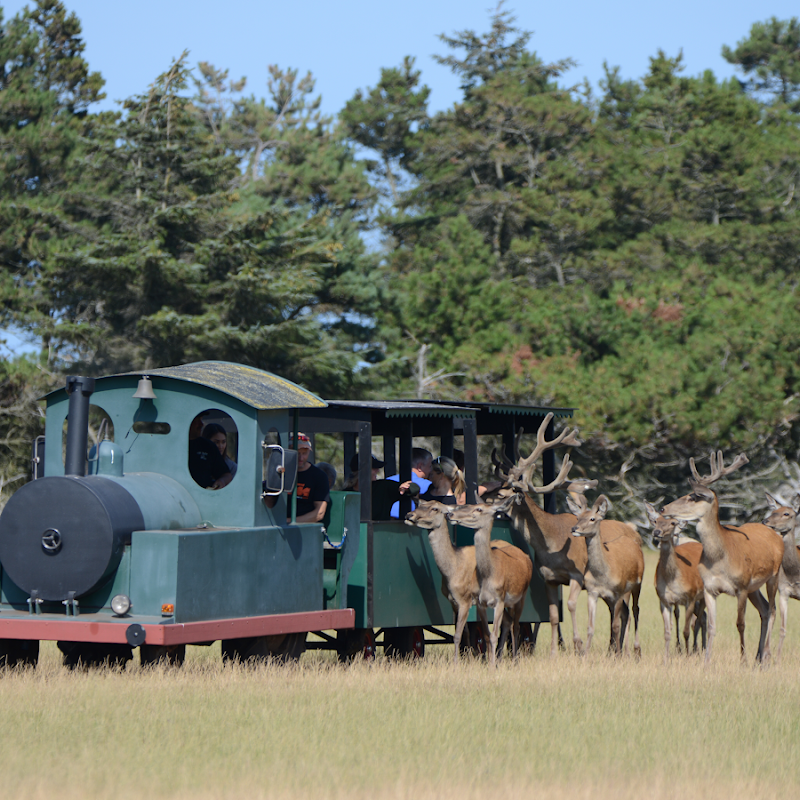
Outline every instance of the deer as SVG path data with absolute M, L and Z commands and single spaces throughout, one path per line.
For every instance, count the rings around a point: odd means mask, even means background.
M 526 541 L 534 549 L 537 565 L 545 583 L 551 627 L 551 657 L 557 656 L 559 640 L 559 605 L 558 586 L 569 586 L 567 605 L 572 621 L 574 652 L 581 653 L 583 645 L 577 627 L 577 599 L 584 586 L 584 576 L 588 559 L 585 539 L 570 536 L 577 517 L 571 513 L 554 514 L 547 512 L 533 499 L 532 495 L 544 494 L 559 489 L 564 489 L 572 495 L 580 495 L 597 486 L 597 480 L 567 480 L 572 461 L 566 455 L 557 478 L 546 486 L 538 487 L 532 484 L 532 474 L 539 456 L 547 450 L 559 446 L 579 446 L 581 442 L 576 432 L 565 428 L 555 439 L 545 441 L 546 430 L 554 415 L 549 412 L 537 431 L 537 443 L 532 453 L 524 458 L 519 455 L 519 444 L 523 430 L 518 431 L 514 445 L 516 464 L 510 461 L 504 452 L 502 460 L 498 460 L 496 450 L 492 454 L 496 477 L 503 480 L 503 486 L 495 494 L 499 499 L 515 495 L 517 503 L 511 506 L 509 513 L 514 527 L 522 533 Z M 632 526 L 613 520 L 605 520 L 601 527 L 601 537 L 613 551 L 622 550 L 634 558 L 641 549 L 638 532 Z M 623 623 L 627 621 L 627 605 L 621 611 Z M 609 607 L 613 621 L 614 608 Z
M 662 515 L 696 523 L 696 529 L 703 547 L 703 552 L 698 566 L 704 585 L 704 598 L 708 616 L 708 638 L 705 659 L 706 664 L 710 663 L 716 630 L 716 597 L 723 593 L 736 597 L 738 606 L 737 626 L 740 636 L 741 658 L 745 659 L 745 611 L 748 598 L 758 611 L 761 619 L 761 629 L 756 659 L 758 663 L 770 658 L 770 637 L 775 615 L 775 596 L 777 591 L 779 571 L 783 557 L 783 543 L 773 530 L 761 523 L 747 523 L 737 527 L 721 524 L 719 517 L 719 500 L 710 485 L 749 462 L 743 452 L 725 468 L 722 451 L 710 455 L 710 474 L 701 478 L 696 468 L 694 458 L 689 459 L 692 492 L 673 501 L 661 509 Z M 766 585 L 767 599 L 758 590 Z
M 640 542 L 635 552 L 630 553 L 621 549 L 610 549 L 601 536 L 601 525 L 611 504 L 605 495 L 600 495 L 590 509 L 584 496 L 568 497 L 569 506 L 576 516 L 576 522 L 572 529 L 572 535 L 586 539 L 588 559 L 584 580 L 588 596 L 588 612 L 589 618 L 586 643 L 583 653 L 588 653 L 593 639 L 597 601 L 600 596 L 613 611 L 612 622 L 612 637 L 616 654 L 621 655 L 623 635 L 621 619 L 621 608 L 630 600 L 635 629 L 634 654 L 638 657 L 641 653 L 638 629 L 639 609 L 638 602 L 644 570 L 644 561 Z M 630 622 L 629 616 L 625 628 L 624 634 L 629 634 Z M 625 648 L 629 645 L 625 635 Z
M 480 590 L 476 568 L 475 546 L 455 547 L 452 543 L 448 523 L 447 512 L 453 507 L 434 501 L 420 501 L 418 507 L 405 516 L 406 524 L 427 530 L 434 559 L 442 575 L 442 592 L 453 608 L 455 620 L 454 642 L 455 646 L 454 659 L 455 663 L 459 662 L 461 640 L 470 609 L 478 600 Z M 489 628 L 485 608 L 478 604 L 477 613 L 487 641 L 489 638 Z M 492 541 L 489 547 L 502 549 L 513 545 L 504 541 Z
M 659 598 L 664 627 L 665 653 L 664 664 L 669 663 L 671 632 L 671 612 L 674 612 L 676 632 L 677 650 L 681 652 L 680 629 L 680 607 L 685 606 L 685 619 L 683 633 L 686 654 L 689 654 L 690 629 L 694 632 L 693 651 L 697 651 L 697 634 L 702 631 L 702 641 L 704 649 L 706 644 L 706 620 L 703 583 L 698 567 L 702 552 L 702 544 L 692 541 L 676 544 L 675 537 L 689 523 L 661 516 L 650 503 L 644 502 L 645 509 L 653 530 L 652 542 L 660 546 L 660 556 L 654 579 L 655 588 Z
M 789 506 L 783 505 L 769 493 L 765 493 L 771 514 L 764 520 L 764 524 L 779 534 L 783 540 L 783 556 L 779 573 L 778 591 L 781 620 L 780 636 L 776 654 L 776 663 L 779 661 L 786 632 L 789 598 L 800 599 L 800 549 L 796 546 L 794 533 L 797 515 L 800 511 L 800 494 L 795 494 Z
M 494 619 L 490 634 L 490 666 L 495 669 L 498 644 L 498 633 L 503 624 L 503 632 L 500 641 L 500 651 L 504 649 L 509 629 L 511 633 L 513 657 L 517 656 L 519 642 L 520 620 L 532 574 L 533 566 L 528 555 L 512 544 L 504 548 L 491 547 L 490 536 L 496 516 L 505 511 L 514 500 L 510 498 L 499 505 L 448 506 L 447 514 L 451 521 L 474 530 L 474 547 L 479 587 L 478 607 L 494 608 Z M 508 623 L 504 624 L 505 616 L 509 616 Z

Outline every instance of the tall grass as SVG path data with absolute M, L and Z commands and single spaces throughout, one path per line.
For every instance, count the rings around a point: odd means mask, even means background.
M 546 791 L 549 798 L 668 798 L 702 794 L 707 798 L 779 797 L 800 784 L 800 684 L 798 680 L 800 607 L 780 665 L 754 668 L 758 614 L 749 609 L 748 662 L 740 663 L 733 599 L 720 600 L 720 630 L 711 668 L 704 668 L 701 658 L 674 657 L 669 666 L 662 665 L 663 630 L 652 582 L 654 559 L 648 556 L 642 611 L 643 659 L 613 659 L 606 654 L 608 615 L 603 608 L 592 654 L 581 659 L 568 652 L 549 658 L 549 633 L 543 627 L 538 650 L 490 672 L 485 662 L 469 659 L 453 666 L 450 648 L 431 648 L 419 663 L 361 662 L 342 668 L 326 653 L 307 653 L 297 667 L 221 667 L 218 648 L 193 648 L 183 670 L 129 668 L 124 671 L 68 672 L 61 667 L 55 646 L 45 646 L 38 670 L 8 672 L 0 678 L 3 730 L 0 751 L 3 797 L 58 798 L 387 797 L 474 798 Z M 581 624 L 585 636 L 585 604 Z

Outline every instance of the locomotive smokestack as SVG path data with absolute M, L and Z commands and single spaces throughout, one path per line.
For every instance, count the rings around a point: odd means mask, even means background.
M 72 476 L 84 476 L 86 472 L 88 429 L 89 399 L 95 388 L 95 379 L 81 376 L 67 376 L 66 389 L 69 396 L 68 423 L 65 462 L 65 475 Z

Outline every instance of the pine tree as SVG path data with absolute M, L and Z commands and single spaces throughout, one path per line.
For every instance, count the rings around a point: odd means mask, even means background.
M 727 46 L 722 47 L 722 55 L 728 62 L 738 65 L 749 78 L 745 85 L 748 90 L 757 94 L 771 93 L 775 101 L 791 107 L 796 111 L 800 111 L 800 22 L 795 16 L 786 22 L 773 17 L 765 22 L 756 23 L 752 26 L 749 37 L 740 41 L 734 50 Z

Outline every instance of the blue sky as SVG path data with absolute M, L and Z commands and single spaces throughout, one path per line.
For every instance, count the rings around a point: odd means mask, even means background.
M 486 31 L 495 4 L 489 0 L 405 0 L 395 3 L 376 0 L 300 0 L 294 3 L 272 0 L 135 0 L 65 0 L 65 5 L 81 19 L 90 67 L 101 72 L 107 81 L 105 107 L 115 108 L 114 101 L 142 92 L 186 48 L 192 65 L 202 60 L 230 70 L 231 78 L 248 77 L 248 92 L 264 97 L 268 63 L 314 73 L 326 113 L 335 114 L 357 89 L 375 85 L 382 67 L 398 66 L 405 55 L 415 55 L 424 81 L 432 88 L 431 107 L 437 111 L 451 106 L 459 97 L 457 81 L 447 68 L 437 64 L 431 56 L 448 52 L 437 35 L 467 29 Z M 797 2 L 762 0 L 758 4 L 741 0 L 674 0 L 660 3 L 637 0 L 577 0 L 561 3 L 508 0 L 504 7 L 516 15 L 518 27 L 535 32 L 529 46 L 547 61 L 571 57 L 580 63 L 567 77 L 571 83 L 587 78 L 595 87 L 603 75 L 602 62 L 620 66 L 623 77 L 641 78 L 659 47 L 672 56 L 683 49 L 688 74 L 695 75 L 710 67 L 719 77 L 735 74 L 719 53 L 723 44 L 734 45 L 748 34 L 751 24 L 775 16 L 783 20 L 800 14 Z M 29 3 L 0 1 L 7 18 Z
M 267 64 L 313 72 L 323 111 L 334 116 L 357 89 L 375 85 L 382 67 L 398 66 L 406 54 L 415 56 L 424 81 L 431 89 L 430 110 L 445 110 L 460 98 L 456 76 L 433 60 L 433 54 L 449 54 L 439 35 L 469 29 L 480 32 L 488 31 L 490 15 L 497 5 L 489 0 L 405 0 L 393 4 L 379 0 L 298 0 L 294 3 L 274 0 L 135 0 L 65 0 L 66 7 L 81 19 L 87 59 L 92 70 L 100 71 L 106 80 L 107 99 L 93 110 L 117 107 L 115 101 L 140 93 L 186 48 L 190 51 L 189 64 L 205 61 L 230 70 L 230 78 L 248 77 L 247 93 L 266 96 Z M 504 7 L 516 16 L 518 28 L 534 32 L 528 46 L 547 62 L 571 57 L 579 63 L 564 79 L 575 84 L 586 78 L 596 88 L 603 75 L 603 62 L 620 66 L 624 78 L 639 78 L 647 72 L 649 60 L 660 49 L 672 56 L 683 50 L 687 74 L 695 75 L 709 68 L 719 77 L 730 77 L 736 72 L 719 54 L 724 43 L 733 46 L 747 35 L 753 23 L 774 16 L 784 20 L 800 14 L 799 4 L 785 0 L 762 0 L 757 4 L 740 0 L 673 0 L 664 4 L 639 0 L 577 0 L 561 3 L 508 0 Z M 0 0 L 6 19 L 30 3 Z M 7 332 L 8 345 L 18 352 L 25 346 Z

